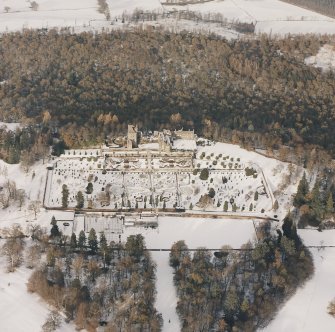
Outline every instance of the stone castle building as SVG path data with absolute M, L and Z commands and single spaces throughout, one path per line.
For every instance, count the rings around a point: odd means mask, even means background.
M 128 149 L 137 148 L 139 143 L 140 137 L 140 133 L 138 130 L 138 129 L 137 125 L 128 125 L 127 142 L 127 147 Z

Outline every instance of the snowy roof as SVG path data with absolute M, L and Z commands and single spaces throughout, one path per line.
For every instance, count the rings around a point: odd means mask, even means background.
M 195 140 L 177 139 L 178 140 L 174 140 L 173 144 L 173 148 L 177 150 L 196 150 L 196 144 Z
M 159 148 L 159 144 L 157 143 L 147 143 L 145 144 L 141 144 L 140 143 L 139 148 L 143 149 L 158 150 Z

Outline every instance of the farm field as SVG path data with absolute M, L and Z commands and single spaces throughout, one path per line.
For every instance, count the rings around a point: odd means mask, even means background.
M 106 21 L 105 15 L 98 12 L 98 5 L 96 0 L 73 1 L 69 2 L 63 1 L 43 0 L 37 1 L 39 10 L 32 10 L 29 2 L 22 0 L 2 0 L 3 6 L 0 10 L 0 19 L 2 23 L 0 27 L 0 32 L 21 30 L 25 28 L 37 28 L 68 27 L 73 28 L 75 32 L 86 31 L 99 31 L 109 29 L 131 28 L 135 25 L 128 22 L 122 23 L 122 16 L 126 14 L 130 15 L 134 10 L 138 9 L 160 13 L 171 11 L 193 11 L 205 15 L 209 13 L 222 15 L 227 21 L 232 22 L 255 23 L 255 33 L 263 33 L 283 35 L 290 33 L 295 34 L 313 33 L 320 34 L 335 33 L 335 20 L 311 11 L 276 0 L 227 0 L 223 1 L 215 0 L 199 4 L 183 6 L 174 5 L 164 6 L 157 0 L 107 0 L 111 21 Z M 214 32 L 229 38 L 236 38 L 240 35 L 225 27 L 221 27 L 216 24 L 174 19 L 160 19 L 156 21 L 146 22 L 150 25 L 160 25 L 170 30 L 177 31 L 186 30 L 204 33 Z

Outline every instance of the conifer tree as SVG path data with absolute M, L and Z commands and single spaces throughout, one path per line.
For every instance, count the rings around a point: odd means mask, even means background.
M 86 243 L 86 236 L 84 231 L 82 229 L 79 234 L 78 242 L 78 246 L 81 250 L 82 249 L 85 247 Z
M 90 233 L 89 231 L 88 241 L 88 245 L 94 254 L 95 252 L 96 254 L 98 247 L 98 242 L 96 233 L 94 228 L 91 228 Z
M 79 208 L 80 209 L 84 207 L 84 197 L 82 191 L 78 191 L 76 195 L 76 199 L 77 203 L 76 208 Z
M 293 203 L 295 207 L 299 207 L 303 205 L 307 202 L 306 195 L 307 195 L 309 191 L 309 186 L 306 178 L 306 174 L 304 171 L 302 179 L 300 181 L 297 189 L 297 193 L 294 198 L 294 202 Z
M 107 242 L 106 236 L 105 236 L 104 232 L 101 232 L 100 235 L 99 244 L 100 248 L 102 251 L 106 251 L 107 247 L 108 247 Z
M 61 234 L 58 227 L 57 222 L 52 222 L 52 226 L 50 234 L 51 239 L 52 238 L 59 237 Z
M 224 203 L 224 207 L 223 208 L 224 212 L 227 212 L 228 210 L 228 203 L 226 200 Z
M 311 207 L 315 215 L 318 219 L 321 218 L 322 218 L 324 210 L 321 197 L 320 188 L 320 182 L 317 180 L 311 192 Z
M 74 233 L 72 233 L 70 241 L 70 246 L 73 250 L 74 249 L 77 247 L 77 241 L 76 234 Z
M 62 189 L 62 207 L 64 208 L 68 207 L 68 202 L 69 192 L 68 188 L 66 184 L 63 184 Z

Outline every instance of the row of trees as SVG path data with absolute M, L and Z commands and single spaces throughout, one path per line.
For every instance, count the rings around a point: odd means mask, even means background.
M 182 331 L 254 331 L 267 325 L 275 313 L 281 303 L 295 291 L 296 287 L 306 280 L 313 271 L 313 263 L 309 252 L 304 248 L 297 235 L 292 219 L 286 218 L 284 222 L 283 232 L 279 231 L 278 236 L 271 236 L 269 232 L 270 227 L 266 224 L 262 225 L 260 232 L 262 239 L 254 246 L 250 243 L 243 246 L 240 251 L 234 251 L 228 247 L 224 247 L 213 255 L 209 251 L 200 250 L 191 255 L 184 241 L 180 241 L 174 244 L 170 255 L 170 264 L 175 270 L 174 280 L 179 298 L 177 310 L 182 323 Z
M 59 133 L 67 147 L 79 147 L 103 142 L 107 133 L 126 132 L 127 122 L 136 122 L 142 128 L 158 129 L 176 126 L 174 114 L 180 114 L 179 126 L 195 129 L 199 134 L 219 140 L 228 139 L 238 139 L 250 146 L 277 148 L 284 144 L 296 147 L 303 144 L 320 145 L 334 155 L 335 151 L 334 141 L 329 139 L 334 131 L 334 74 L 305 65 L 304 58 L 316 54 L 321 46 L 332 41 L 330 36 L 301 36 L 278 39 L 264 37 L 228 41 L 215 36 L 193 35 L 189 33 L 177 34 L 147 30 L 129 31 L 95 34 L 91 33 L 73 34 L 52 30 L 44 34 L 34 31 L 1 35 L 0 48 L 2 59 L 0 66 L 0 79 L 3 83 L 0 87 L 0 120 L 10 121 L 30 118 L 39 123 L 43 122 L 44 114 L 49 113 L 48 125 L 60 127 Z

